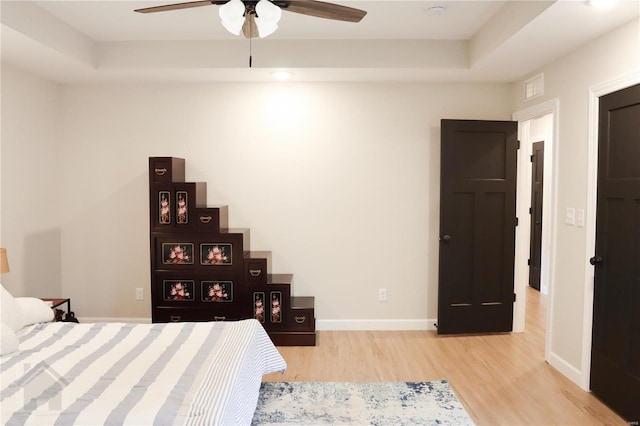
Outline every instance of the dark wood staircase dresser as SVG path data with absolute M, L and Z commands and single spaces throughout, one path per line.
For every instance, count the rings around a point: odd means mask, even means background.
M 250 251 L 250 229 L 228 228 L 228 206 L 207 206 L 205 182 L 185 182 L 185 159 L 171 157 L 149 157 L 151 287 L 152 322 L 241 320 L 253 317 L 260 321 L 275 344 L 281 346 L 314 346 L 316 341 L 314 297 L 292 297 L 293 274 L 271 274 L 271 251 Z

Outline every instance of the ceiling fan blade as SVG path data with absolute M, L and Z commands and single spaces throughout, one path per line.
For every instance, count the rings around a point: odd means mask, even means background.
M 182 9 L 204 6 L 211 5 L 220 5 L 228 2 L 228 0 L 205 0 L 203 1 L 196 1 L 181 3 L 158 6 L 143 8 L 134 10 L 135 12 L 144 13 L 149 13 Z
M 362 10 L 336 4 L 312 0 L 293 0 L 289 2 L 285 2 L 273 1 L 284 10 L 316 17 L 351 22 L 360 22 L 368 12 Z M 286 3 L 282 5 L 279 3 Z

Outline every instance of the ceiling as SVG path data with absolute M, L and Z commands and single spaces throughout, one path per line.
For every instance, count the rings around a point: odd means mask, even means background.
M 284 12 L 276 33 L 264 39 L 249 40 L 228 33 L 219 22 L 218 9 L 215 5 L 149 14 L 134 13 L 133 9 L 180 2 L 176 0 L 120 1 L 11 1 L 3 0 L 0 4 L 2 60 L 59 82 L 142 81 L 267 81 L 272 70 L 286 69 L 293 72 L 295 81 L 467 81 L 510 82 L 534 72 L 545 64 L 563 56 L 582 45 L 640 16 L 640 0 L 623 0 L 610 10 L 596 10 L 580 0 L 550 1 L 381 1 L 334 1 L 339 4 L 366 10 L 368 15 L 359 23 L 342 22 Z M 442 6 L 441 13 L 435 13 L 432 6 Z

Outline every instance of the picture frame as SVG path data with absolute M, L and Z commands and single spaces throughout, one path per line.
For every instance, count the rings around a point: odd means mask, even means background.
M 233 302 L 234 291 L 234 285 L 232 281 L 201 281 L 201 300 L 204 302 Z
M 266 315 L 265 314 L 265 299 L 266 297 L 265 292 L 253 292 L 253 314 L 255 319 L 264 324 Z
M 233 246 L 229 243 L 202 243 L 200 246 L 200 261 L 201 265 L 233 265 Z
M 162 243 L 162 263 L 166 265 L 190 265 L 194 263 L 193 257 L 194 243 L 172 242 L 167 243 Z
M 158 191 L 158 223 L 162 225 L 167 225 L 171 224 L 171 212 L 172 208 L 171 203 L 171 191 Z
M 282 318 L 283 307 L 282 302 L 282 291 L 271 291 L 270 294 L 270 306 L 269 304 L 271 323 L 282 323 L 283 319 Z
M 188 201 L 188 191 L 176 191 L 176 223 L 180 225 L 184 225 L 188 224 L 189 220 Z
M 187 302 L 195 300 L 195 282 L 192 280 L 163 280 L 163 301 L 178 301 Z

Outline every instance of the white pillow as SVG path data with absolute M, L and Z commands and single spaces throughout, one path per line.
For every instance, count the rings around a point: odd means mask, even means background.
M 2 322 L 0 330 L 0 355 L 8 354 L 14 352 L 18 350 L 19 343 L 18 338 L 15 332 L 6 324 Z
M 9 327 L 13 332 L 20 330 L 23 326 L 22 312 L 15 299 L 4 287 L 0 285 L 1 288 L 0 293 L 0 310 L 1 322 Z
M 21 310 L 22 318 L 22 327 L 38 323 L 54 321 L 54 313 L 50 305 L 40 299 L 31 297 L 17 297 L 15 300 Z

